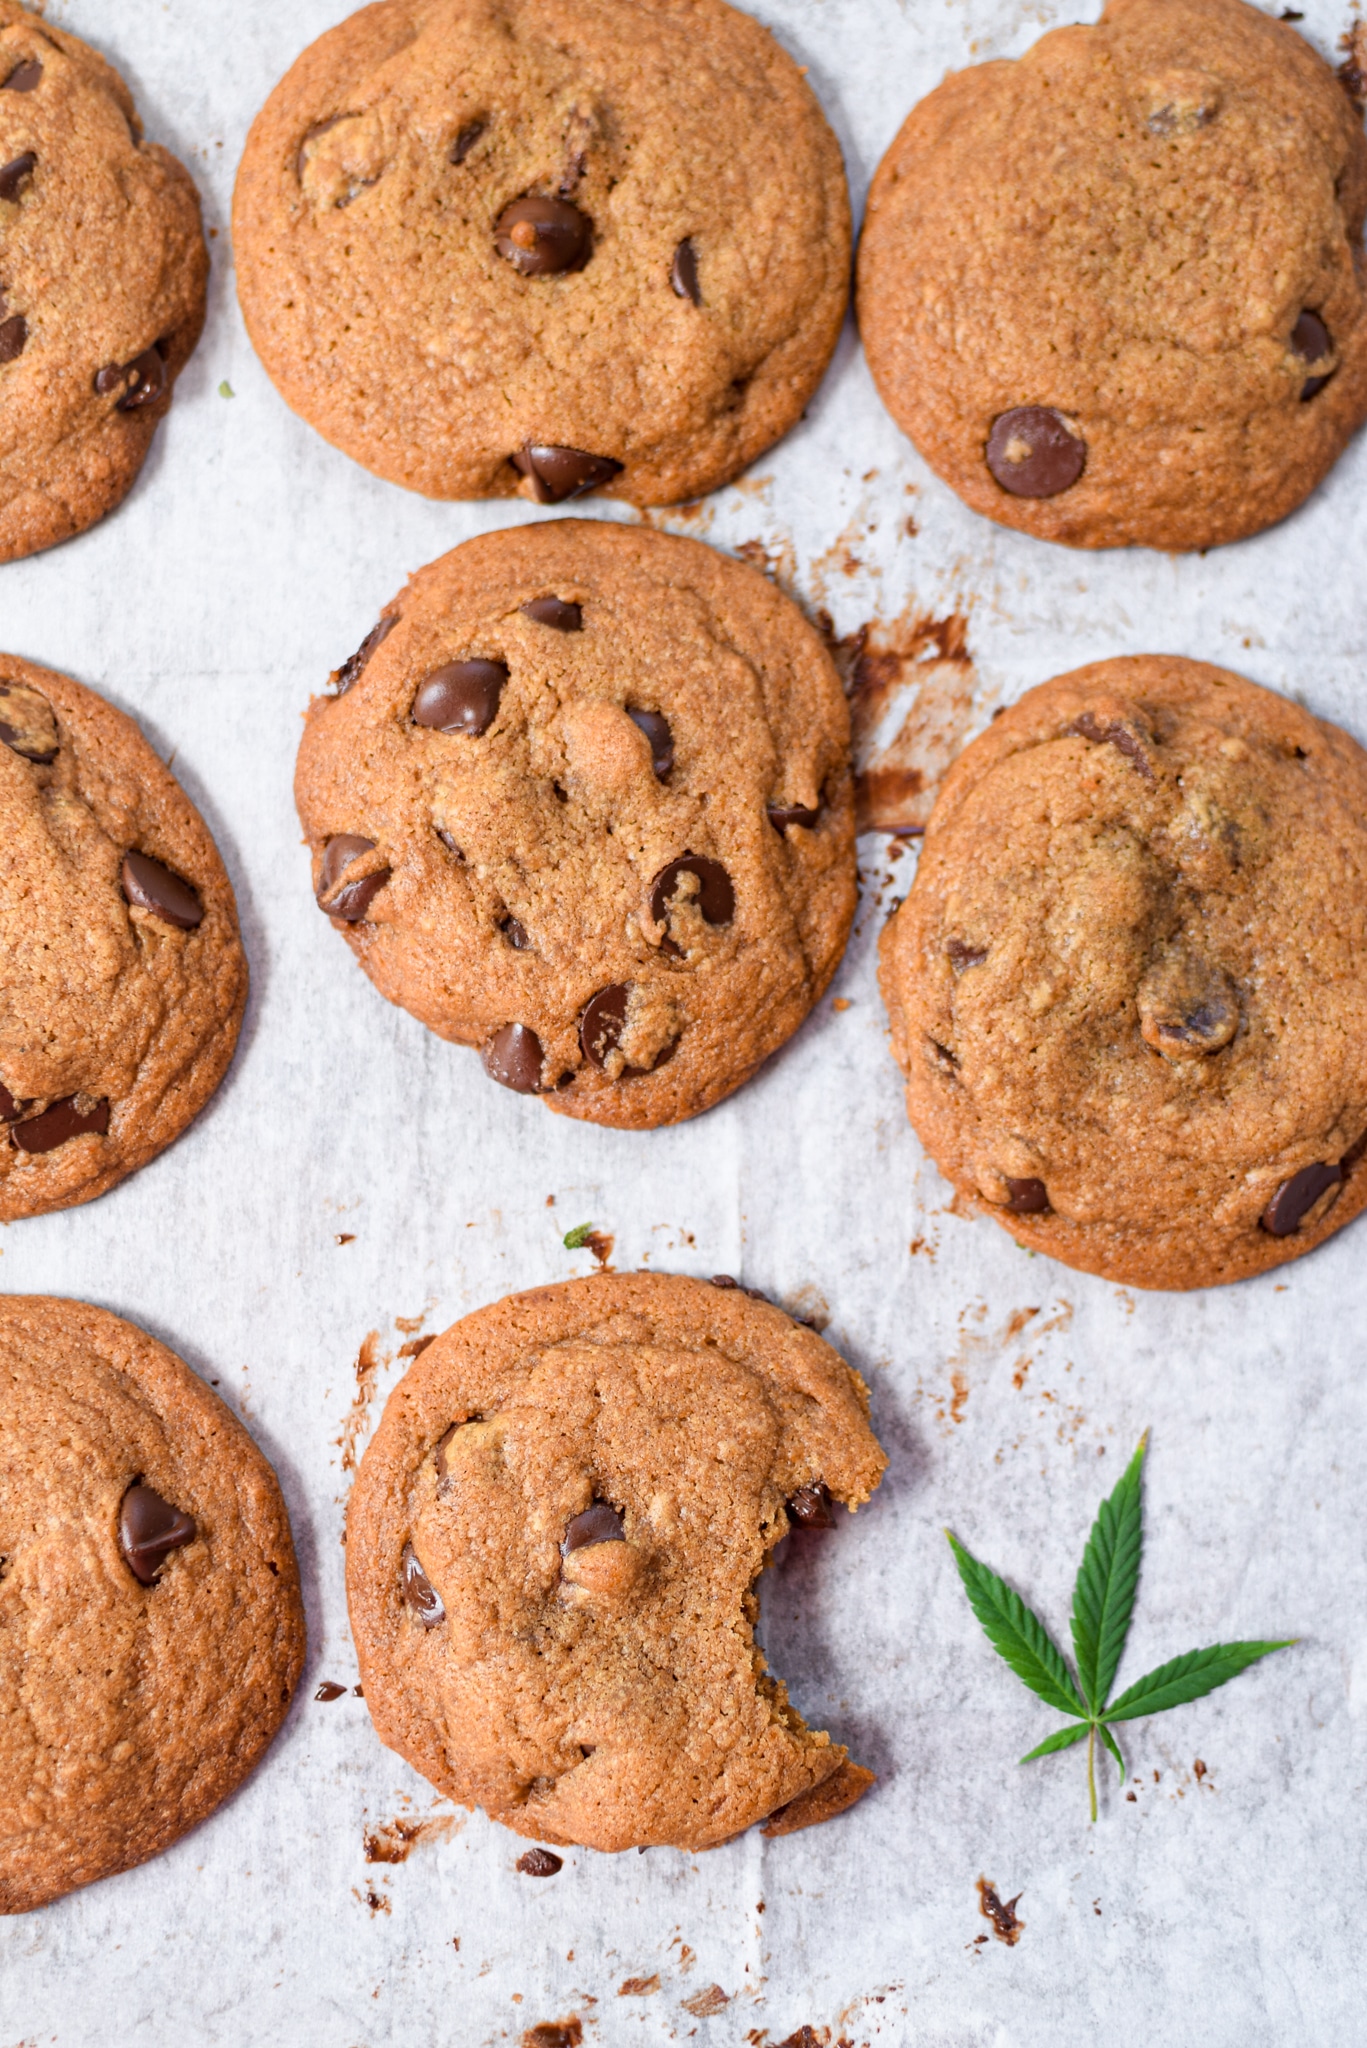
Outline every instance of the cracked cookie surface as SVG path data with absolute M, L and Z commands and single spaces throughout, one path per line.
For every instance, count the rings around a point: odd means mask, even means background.
M 251 338 L 283 398 L 332 443 L 382 477 L 437 498 L 525 496 L 552 503 L 593 488 L 649 505 L 700 495 L 730 480 L 799 419 L 836 345 L 848 292 L 851 218 L 839 147 L 799 69 L 759 22 L 714 0 L 384 0 L 330 30 L 301 55 L 254 122 L 237 180 L 233 229 L 241 301 Z
M 232 888 L 213 841 L 193 805 L 129 717 L 69 678 L 12 656 L 0 655 L 0 944 L 6 964 L 0 996 L 0 1221 L 92 1200 L 166 1148 L 206 1103 L 230 1064 L 246 1000 L 247 976 Z
M 1099 24 L 1053 30 L 1017 61 L 992 61 L 951 76 L 911 112 L 874 176 L 859 254 L 859 322 L 872 373 L 889 411 L 938 473 L 974 510 L 1043 538 L 1082 547 L 1203 548 L 1259 531 L 1286 516 L 1318 485 L 1367 415 L 1367 279 L 1361 247 L 1367 208 L 1367 146 L 1360 115 L 1332 71 L 1295 29 L 1238 0 L 1112 0 Z
M 829 1514 L 828 1499 L 859 1506 L 877 1486 L 886 1462 L 869 1428 L 864 1383 L 816 1333 L 731 1285 L 647 1274 L 595 1276 L 514 1296 L 465 1318 L 428 1345 L 390 1396 L 347 1510 L 347 1595 L 366 1701 L 379 1734 L 444 1793 L 526 1836 L 611 1850 L 655 1844 L 710 1848 L 770 1815 L 779 1834 L 841 1810 L 873 1781 L 826 1734 L 807 1729 L 754 1643 L 755 1582 L 790 1524 Z
M 911 1121 L 927 1150 L 969 1206 L 998 1218 L 1021 1244 L 1116 1281 L 1151 1288 L 1192 1288 L 1248 1277 L 1313 1249 L 1367 1205 L 1367 753 L 1344 731 L 1230 672 L 1175 657 L 1147 656 L 1098 663 L 1032 689 L 968 747 L 947 778 L 929 825 L 914 886 L 882 936 L 880 976 Z
M 10 0 L 0 0 L 0 562 L 23 557 L 80 533 L 118 504 L 131 488 L 203 323 L 208 266 L 197 193 L 186 169 L 164 149 L 145 140 L 124 80 L 92 48 Z
M 343 694 L 313 701 L 295 775 L 298 809 L 313 855 L 315 892 L 379 990 L 445 1038 L 482 1049 L 491 1076 L 572 1116 L 637 1129 L 680 1120 L 706 1109 L 742 1084 L 797 1027 L 827 985 L 846 942 L 856 896 L 847 706 L 828 652 L 794 605 L 757 572 L 693 541 L 569 519 L 479 537 L 417 573 L 337 679 Z
M 272 1469 L 232 1413 L 176 1356 L 133 1324 L 81 1302 L 43 1297 L 0 1297 L 0 1912 L 20 1913 L 154 1856 L 212 1811 L 254 1767 L 285 1717 L 303 1663 L 304 1619 L 286 1509 Z

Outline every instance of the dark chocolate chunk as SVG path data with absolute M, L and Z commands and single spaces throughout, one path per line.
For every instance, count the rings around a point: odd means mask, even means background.
M 563 1859 L 544 1847 L 537 1846 L 530 1849 L 518 1858 L 515 1867 L 520 1873 L 535 1877 L 548 1877 L 556 1874 L 563 1868 Z M 545 2031 L 536 2028 L 535 2032 Z
M 623 465 L 615 459 L 563 445 L 527 443 L 509 457 L 512 465 L 531 480 L 537 502 L 548 504 L 561 502 L 599 487 L 621 472 Z
M 1261 1226 L 1273 1236 L 1282 1237 L 1296 1233 L 1311 1210 L 1327 1191 L 1341 1184 L 1344 1175 L 1341 1164 L 1314 1163 L 1302 1169 L 1278 1187 L 1261 1218 Z
M 28 1105 L 25 1100 L 15 1098 L 4 1085 L 0 1082 L 0 1123 L 14 1123 L 23 1116 Z
M 42 1154 L 53 1150 L 75 1137 L 91 1132 L 102 1135 L 108 1131 L 111 1109 L 107 1100 L 98 1100 L 90 1111 L 82 1112 L 76 1106 L 76 1097 L 58 1099 L 37 1116 L 11 1125 L 12 1140 L 19 1149 L 30 1154 Z
M 510 675 L 506 662 L 475 657 L 445 665 L 431 673 L 420 686 L 411 705 L 414 723 L 446 733 L 477 737 L 486 732 L 497 714 L 502 690 Z
M 109 364 L 102 367 L 96 374 L 94 380 L 94 388 L 98 394 L 105 395 L 121 386 L 125 380 L 127 373 L 123 365 Z
M 347 1691 L 346 1685 L 331 1681 L 323 1681 L 318 1687 L 314 1695 L 315 1700 L 326 1703 L 331 1702 L 345 1695 Z
M 119 1514 L 119 1541 L 124 1556 L 135 1577 L 144 1585 L 154 1584 L 163 1563 L 170 1552 L 193 1542 L 197 1532 L 193 1518 L 175 1507 L 149 1486 L 138 1481 L 124 1495 Z
M 461 164 L 485 131 L 488 124 L 486 118 L 481 117 L 467 123 L 459 130 L 449 153 L 449 161 L 454 165 Z
M 1085 442 L 1053 407 L 1025 406 L 1006 411 L 994 421 L 986 447 L 986 463 L 998 483 L 1011 494 L 1027 498 L 1050 498 L 1074 486 L 1084 470 L 1087 451 Z
M 340 695 L 349 690 L 358 679 L 371 657 L 398 622 L 398 614 L 382 617 L 365 637 L 357 649 L 330 678 L 336 694 Z
M 599 991 L 585 1008 L 580 1025 L 579 1038 L 584 1055 L 595 1067 L 603 1068 L 608 1054 L 618 1046 L 626 1021 L 629 989 L 626 985 L 614 984 Z
M 13 202 L 18 199 L 24 182 L 30 177 L 37 164 L 37 157 L 32 151 L 26 151 L 0 168 L 0 200 Z
M 543 1053 L 540 1041 L 535 1032 L 520 1023 L 510 1023 L 499 1029 L 485 1049 L 482 1060 L 489 1077 L 515 1092 L 533 1094 L 540 1091 Z
M 50 765 L 59 750 L 59 729 L 51 703 L 41 692 L 21 683 L 0 682 L 0 741 L 29 762 L 38 765 Z
M 981 964 L 987 957 L 987 948 L 977 949 L 957 938 L 952 938 L 947 941 L 945 951 L 956 973 Z
M 643 733 L 650 745 L 653 770 L 658 780 L 666 780 L 674 765 L 674 748 L 671 731 L 667 720 L 661 713 L 628 708 L 627 715 Z
M 446 1612 L 440 1596 L 419 1562 L 410 1543 L 404 1547 L 401 1558 L 401 1583 L 404 1597 L 425 1628 L 435 1627 L 445 1620 Z
M 582 628 L 582 609 L 579 602 L 564 600 L 552 594 L 528 601 L 520 607 L 522 613 L 534 621 L 563 632 L 579 632 Z
M 507 915 L 500 921 L 499 928 L 509 945 L 518 950 L 532 950 L 532 942 L 528 933 L 520 921 L 511 915 Z
M 1041 1179 L 1031 1177 L 1014 1178 L 1007 1176 L 1006 1183 L 1008 1194 L 1005 1206 L 1012 1214 L 1031 1214 L 1043 1212 L 1050 1207 L 1046 1186 Z
M 1154 772 L 1145 750 L 1144 737 L 1136 727 L 1120 721 L 1113 721 L 1103 724 L 1089 711 L 1080 715 L 1064 732 L 1068 735 L 1078 735 L 1092 743 L 1111 745 L 1134 764 L 1147 780 L 1155 780 Z
M 30 58 L 19 62 L 0 83 L 0 89 L 26 93 L 36 89 L 42 77 L 43 67 L 41 61 L 36 58 Z
M 28 336 L 28 326 L 24 314 L 17 313 L 0 320 L 0 364 L 8 363 L 18 358 L 25 348 Z
M 650 899 L 651 916 L 656 923 L 665 923 L 680 878 L 686 874 L 697 878 L 699 887 L 693 899 L 697 904 L 705 921 L 714 925 L 728 924 L 734 916 L 735 904 L 734 889 L 726 870 L 718 861 L 686 852 L 659 871 L 652 885 Z
M 788 1513 L 801 1525 L 808 1528 L 831 1528 L 834 1524 L 829 1493 L 823 1481 L 812 1481 L 798 1488 L 788 1502 Z
M 791 825 L 809 829 L 815 826 L 820 816 L 819 808 L 810 808 L 792 805 L 766 804 L 767 819 L 781 834 Z
M 525 276 L 536 277 L 556 275 L 582 269 L 592 251 L 592 224 L 586 215 L 568 200 L 529 194 L 510 203 L 501 213 L 495 227 L 495 246 L 499 254 Z
M 162 863 L 142 853 L 131 849 L 124 854 L 121 871 L 123 893 L 128 903 L 151 913 L 178 929 L 191 931 L 203 921 L 204 909 L 194 888 Z
M 387 866 L 339 887 L 345 869 L 364 854 L 373 850 L 376 843 L 360 835 L 343 834 L 330 837 L 325 846 L 316 897 L 319 906 L 327 914 L 349 923 L 362 920 L 374 897 L 390 878 L 392 870 Z
M 596 1500 L 589 1508 L 571 1519 L 567 1525 L 561 1547 L 562 1555 L 567 1555 L 580 1548 L 603 1542 L 626 1541 L 622 1518 L 618 1511 L 605 1501 Z
M 685 238 L 677 245 L 671 268 L 671 283 L 673 291 L 678 297 L 689 299 L 696 307 L 702 304 L 696 251 L 690 238 Z
M 160 397 L 166 388 L 167 376 L 165 361 L 159 347 L 155 345 L 126 364 L 107 364 L 96 373 L 93 386 L 99 395 L 106 395 L 125 386 L 115 408 L 125 412 L 138 409 Z
M 1333 345 L 1329 330 L 1318 314 L 1304 310 L 1297 319 L 1291 335 L 1291 348 L 1294 355 L 1308 363 L 1324 360 L 1333 354 Z M 1302 402 L 1310 401 L 1329 381 L 1333 374 L 1332 370 L 1324 374 L 1308 378 L 1303 384 L 1300 396 Z

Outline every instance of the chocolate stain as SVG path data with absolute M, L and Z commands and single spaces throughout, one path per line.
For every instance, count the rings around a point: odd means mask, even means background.
M 951 1374 L 952 1398 L 949 1405 L 950 1418 L 955 1425 L 960 1424 L 964 1419 L 964 1411 L 969 1392 L 969 1385 L 966 1377 L 963 1373 L 956 1371 Z
M 430 1334 L 410 1339 L 400 1346 L 398 1354 L 400 1358 L 411 1359 L 416 1358 L 431 1344 L 436 1341 L 435 1334 Z
M 611 1270 L 609 1263 L 615 1242 L 614 1236 L 594 1229 L 587 1236 L 584 1241 L 585 1245 L 592 1253 L 601 1271 Z
M 526 2030 L 522 2037 L 522 2048 L 579 2048 L 583 2038 L 582 2023 L 576 2014 L 566 2019 L 539 2023 Z
M 342 1449 L 341 1465 L 344 1471 L 354 1471 L 358 1460 L 358 1439 L 366 1423 L 369 1406 L 374 1394 L 376 1378 L 382 1361 L 378 1355 L 379 1331 L 368 1332 L 360 1348 L 355 1367 L 356 1387 L 351 1409 L 345 1420 L 342 1434 L 336 1441 Z
M 648 1996 L 660 1990 L 660 1979 L 658 1975 L 652 1975 L 648 1977 L 629 1978 L 619 1987 L 618 1996 Z
M 730 2001 L 729 1996 L 715 1983 L 681 2001 L 683 2008 L 697 2018 L 709 2017 L 721 2012 Z
M 833 652 L 850 700 L 858 831 L 921 832 L 928 821 L 941 779 L 967 739 L 973 716 L 976 676 L 967 638 L 967 618 L 961 611 L 939 618 L 909 608 L 895 621 L 871 621 L 834 643 Z
M 788 595 L 796 599 L 795 587 L 797 567 L 795 548 L 790 537 L 785 537 L 772 543 L 767 543 L 757 538 L 739 543 L 734 550 L 736 556 L 766 576 Z
M 451 1833 L 463 1817 L 454 1815 L 436 1815 L 426 1819 L 410 1821 L 398 1818 L 364 1833 L 364 1852 L 367 1863 L 399 1864 L 406 1861 L 413 1848 L 422 1840 L 442 1838 Z
M 373 1916 L 383 1912 L 387 1914 L 391 1913 L 392 1909 L 390 1900 L 372 1888 L 368 1888 L 365 1894 L 353 1886 L 352 1891 L 354 1897 L 366 1904 Z
M 1015 1908 L 1023 1894 L 1017 1894 L 1011 1901 L 1003 1903 L 992 1882 L 980 1876 L 976 1884 L 981 1914 L 991 1922 L 995 1938 L 1009 1946 L 1016 1946 L 1025 1925 L 1016 1915 Z

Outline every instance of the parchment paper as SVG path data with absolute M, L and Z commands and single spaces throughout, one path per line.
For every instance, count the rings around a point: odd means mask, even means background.
M 235 303 L 227 227 L 231 180 L 249 118 L 299 49 L 346 11 L 342 0 L 53 0 L 48 17 L 100 46 L 132 82 L 148 131 L 192 165 L 216 236 L 210 322 L 131 500 L 85 538 L 0 573 L 0 646 L 71 672 L 135 714 L 208 818 L 238 889 L 254 985 L 239 1058 L 215 1102 L 173 1150 L 98 1204 L 0 1231 L 0 1287 L 84 1296 L 141 1322 L 217 1384 L 278 1466 L 308 1588 L 309 1675 L 288 1725 L 255 1778 L 205 1826 L 153 1863 L 0 1927 L 0 2042 L 83 2048 L 339 2048 L 516 2041 L 534 2023 L 578 2017 L 586 2044 L 780 2042 L 805 2023 L 819 2042 L 1090 2048 L 1096 2043 L 1339 2044 L 1362 2038 L 1363 1718 L 1367 1679 L 1362 1499 L 1367 1222 L 1266 1280 L 1183 1297 L 1130 1293 L 1025 1254 L 987 1221 L 961 1222 L 906 1124 L 873 976 L 876 933 L 915 860 L 866 835 L 860 924 L 832 996 L 752 1086 L 695 1124 L 634 1137 L 570 1122 L 487 1084 L 473 1055 L 446 1047 L 374 993 L 314 905 L 289 789 L 301 711 L 410 571 L 470 534 L 539 515 L 520 505 L 432 505 L 368 477 L 286 412 L 249 350 Z M 613 1236 L 616 1266 L 721 1272 L 830 1314 L 829 1336 L 867 1375 L 892 1470 L 869 1509 L 797 1550 L 767 1593 L 764 1639 L 799 1706 L 881 1773 L 877 1791 L 832 1826 L 768 1844 L 757 1835 L 706 1856 L 570 1853 L 552 1880 L 517 1875 L 520 1839 L 448 1808 L 376 1740 L 360 1698 L 314 1701 L 321 1680 L 354 1684 L 340 1539 L 351 1464 L 400 1370 L 399 1346 L 510 1290 L 593 1269 L 560 1236 L 584 1220 Z M 865 654 L 865 755 L 912 725 L 884 767 L 933 771 L 996 704 L 1083 660 L 1161 648 L 1225 663 L 1367 736 L 1367 437 L 1283 528 L 1203 558 L 1056 550 L 977 519 L 933 478 L 883 413 L 850 329 L 807 421 L 739 485 L 669 525 L 769 558 L 782 578 Z M 1099 1824 L 1088 1828 L 1080 1751 L 1021 1769 L 1014 1761 L 1054 1725 L 987 1648 L 953 1575 L 942 1524 L 1012 1577 L 1065 1640 L 1072 1575 L 1095 1506 L 1148 1424 L 1147 1559 L 1123 1682 L 1176 1652 L 1223 1637 L 1298 1635 L 1303 1641 L 1205 1701 L 1127 1730 L 1128 1791 L 1106 1778 Z M 1022 50 L 1045 28 L 1098 10 L 1034 0 L 762 0 L 757 10 L 809 72 L 844 146 L 856 202 L 906 110 L 952 66 Z M 977 1878 L 1020 1900 L 1018 1944 L 981 1939 Z M 1347 0 L 1304 0 L 1303 30 L 1335 63 Z M 885 772 L 874 807 L 917 802 Z M 448 1816 L 404 1843 L 390 1826 Z

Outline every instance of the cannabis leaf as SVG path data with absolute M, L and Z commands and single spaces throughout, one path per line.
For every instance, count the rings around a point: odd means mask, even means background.
M 971 1555 L 951 1532 L 946 1532 L 969 1601 L 990 1642 L 1026 1686 L 1049 1705 L 1075 1718 L 1031 1750 L 1020 1762 L 1028 1762 L 1087 1740 L 1090 1820 L 1097 1818 L 1094 1760 L 1097 1736 L 1118 1764 L 1122 1784 L 1126 1766 L 1109 1724 L 1153 1714 L 1192 1701 L 1217 1688 L 1272 1651 L 1291 1646 L 1296 1639 L 1239 1642 L 1188 1652 L 1156 1668 L 1112 1701 L 1110 1697 L 1125 1645 L 1138 1587 L 1142 1549 L 1142 1471 L 1148 1440 L 1146 1431 L 1116 1488 L 1101 1505 L 1091 1531 L 1074 1588 L 1071 1628 L 1077 1682 L 1045 1627 L 1022 1599 L 996 1574 Z
M 591 1221 L 572 1228 L 564 1234 L 563 1244 L 566 1249 L 575 1250 L 582 1248 L 586 1245 L 595 1227 Z

